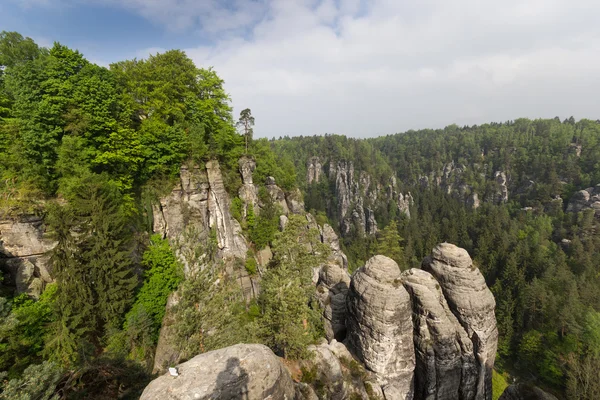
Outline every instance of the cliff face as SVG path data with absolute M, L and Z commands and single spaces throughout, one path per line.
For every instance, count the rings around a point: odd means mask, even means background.
M 331 258 L 326 266 L 318 267 L 317 296 L 324 308 L 325 327 L 328 341 L 308 348 L 314 357 L 302 362 L 316 368 L 313 386 L 296 383 L 295 399 L 340 398 L 358 397 L 369 398 L 374 394 L 386 399 L 403 400 L 488 400 L 492 399 L 491 378 L 498 339 L 494 312 L 495 302 L 480 273 L 465 250 L 447 243 L 437 245 L 423 263 L 423 269 L 412 269 L 402 273 L 394 261 L 384 256 L 374 256 L 350 277 L 340 265 Z M 165 375 L 149 386 L 148 393 L 164 393 L 165 388 L 178 394 L 176 398 L 186 398 L 196 392 L 188 382 L 194 380 L 193 387 L 212 388 L 219 387 L 219 380 L 210 374 L 199 374 L 184 363 L 186 374 L 194 378 L 186 378 L 180 389 L 176 379 Z M 250 379 L 271 379 L 270 372 L 258 366 Z M 237 374 L 237 364 L 226 368 L 226 375 Z M 263 399 L 258 395 L 249 393 L 247 399 Z M 248 365 L 256 365 L 256 360 L 247 360 Z M 309 216 L 307 220 L 310 227 L 314 223 Z M 350 377 L 347 373 L 349 368 L 354 371 Z
M 219 163 L 213 160 L 206 163 L 206 167 L 202 169 L 195 167 L 191 169 L 185 166 L 181 166 L 179 182 L 169 195 L 160 199 L 159 204 L 153 207 L 154 231 L 169 239 L 178 253 L 186 268 L 186 274 L 193 268 L 201 267 L 204 260 L 194 258 L 197 246 L 208 241 L 211 229 L 214 229 L 218 250 L 218 256 L 222 258 L 245 258 L 247 249 L 246 241 L 243 236 L 240 223 L 231 216 L 231 200 L 225 189 Z
M 398 192 L 396 178 L 391 178 L 389 182 L 385 184 L 375 182 L 369 174 L 364 171 L 356 171 L 352 161 L 338 161 L 332 160 L 326 163 L 318 157 L 311 157 L 307 162 L 307 171 L 306 182 L 310 185 L 319 183 L 324 179 L 332 183 L 336 200 L 335 204 L 329 204 L 329 208 L 339 223 L 338 227 L 342 236 L 346 237 L 354 231 L 357 236 L 373 235 L 378 231 L 378 225 L 374 210 L 379 206 L 394 201 L 400 213 L 410 216 L 409 208 L 414 201 L 410 193 L 405 194 Z M 327 165 L 328 170 L 326 175 L 323 165 Z
M 43 291 L 45 284 L 53 281 L 50 268 L 48 251 L 55 247 L 55 243 L 47 238 L 45 225 L 41 216 L 23 216 L 14 220 L 0 220 L 0 267 L 7 276 L 7 281 L 14 284 L 18 293 L 26 293 L 37 298 Z

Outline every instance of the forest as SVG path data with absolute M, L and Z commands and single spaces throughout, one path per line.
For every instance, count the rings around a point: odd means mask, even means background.
M 172 50 L 140 60 L 125 60 L 103 68 L 88 61 L 81 53 L 58 43 L 47 49 L 15 32 L 0 33 L 0 220 L 14 220 L 24 215 L 42 215 L 56 246 L 49 253 L 54 279 L 37 298 L 16 292 L 6 279 L 0 286 L 0 372 L 3 399 L 137 398 L 152 376 L 153 360 L 169 296 L 177 290 L 181 299 L 174 309 L 173 338 L 184 358 L 240 342 L 266 344 L 283 358 L 302 359 L 307 346 L 322 336 L 323 326 L 311 279 L 312 269 L 329 256 L 314 230 L 306 230 L 301 219 L 291 215 L 284 231 L 278 231 L 281 211 L 265 190 L 266 177 L 273 177 L 286 194 L 300 188 L 307 212 L 338 229 L 336 179 L 307 182 L 307 159 L 317 156 L 326 162 L 347 160 L 383 187 L 396 180 L 399 190 L 413 194 L 409 218 L 394 202 L 372 203 L 379 231 L 374 235 L 341 235 L 351 272 L 376 253 L 390 256 L 404 269 L 417 268 L 437 243 L 448 241 L 469 251 L 496 298 L 496 316 L 500 335 L 496 367 L 499 374 L 531 381 L 563 398 L 593 399 L 600 386 L 600 222 L 593 209 L 570 212 L 567 204 L 577 191 L 600 184 L 600 120 L 520 119 L 500 123 L 407 132 L 370 139 L 354 139 L 339 135 L 265 139 L 253 138 L 254 118 L 246 108 L 236 120 L 223 81 L 214 69 L 197 67 L 183 51 Z M 249 246 L 246 259 L 237 261 L 251 276 L 261 274 L 261 292 L 249 302 L 240 295 L 232 269 L 216 255 L 214 231 L 195 248 L 209 267 L 188 275 L 173 243 L 153 233 L 152 206 L 175 186 L 182 165 L 203 166 L 213 159 L 220 164 L 225 188 L 232 198 L 231 213 L 239 222 Z M 243 208 L 238 192 L 243 183 L 237 165 L 242 155 L 255 160 L 254 181 L 259 188 L 261 212 Z M 274 254 L 267 271 L 257 271 L 257 253 L 268 245 Z M 507 195 L 497 195 L 505 183 Z

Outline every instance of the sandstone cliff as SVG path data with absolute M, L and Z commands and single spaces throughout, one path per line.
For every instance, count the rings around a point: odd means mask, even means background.
M 26 293 L 34 297 L 39 296 L 43 291 L 45 284 L 53 281 L 50 268 L 48 252 L 55 246 L 54 242 L 47 238 L 45 225 L 41 216 L 22 216 L 19 218 L 0 221 L 0 267 L 6 275 L 6 281 L 14 284 L 18 293 Z
M 482 275 L 472 261 L 467 251 L 452 244 L 442 243 L 433 250 L 432 255 L 423 261 L 423 269 L 431 273 L 439 283 L 442 291 L 450 309 L 466 332 L 472 344 L 477 366 L 476 389 L 476 399 L 491 399 L 492 393 L 491 381 L 497 346 L 498 334 L 494 312 L 495 308 L 495 300 Z

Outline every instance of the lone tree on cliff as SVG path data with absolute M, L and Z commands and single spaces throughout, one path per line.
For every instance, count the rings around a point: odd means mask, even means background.
M 253 117 L 249 108 L 247 108 L 241 111 L 239 120 L 236 124 L 236 127 L 243 130 L 243 134 L 245 139 L 245 143 L 246 153 L 248 153 L 248 149 L 249 143 L 252 139 L 253 132 L 253 128 L 255 121 L 254 117 Z

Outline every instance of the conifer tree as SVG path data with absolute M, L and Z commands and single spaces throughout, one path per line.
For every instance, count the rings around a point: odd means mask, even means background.
M 312 228 L 308 229 L 305 217 L 297 215 L 291 215 L 284 231 L 279 233 L 273 245 L 275 256 L 274 262 L 265 274 L 261 286 L 261 293 L 259 301 L 263 313 L 260 323 L 264 339 L 285 357 L 295 358 L 303 356 L 307 346 L 315 340 L 322 331 L 322 322 L 320 318 L 320 311 L 314 298 L 315 288 L 312 284 L 312 269 L 324 263 L 328 256 L 330 249 L 320 242 L 318 231 Z
M 376 254 L 383 255 L 391 258 L 398 263 L 401 269 L 404 269 L 404 260 L 403 249 L 400 244 L 403 239 L 399 234 L 397 225 L 395 220 L 392 220 L 380 234 L 377 241 Z

